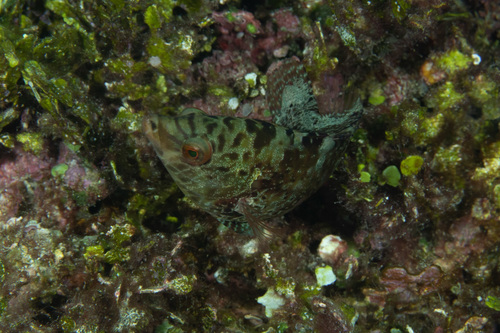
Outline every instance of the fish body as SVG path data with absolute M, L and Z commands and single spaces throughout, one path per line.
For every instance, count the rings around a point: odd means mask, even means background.
M 270 73 L 268 89 L 274 89 L 268 96 L 268 103 L 277 120 L 276 124 L 258 120 L 224 116 L 210 116 L 198 109 L 188 108 L 180 115 L 175 117 L 155 115 L 147 116 L 143 122 L 143 130 L 171 176 L 185 195 L 201 208 L 220 220 L 232 222 L 243 227 L 247 221 L 256 235 L 268 237 L 271 233 L 264 222 L 284 215 L 310 196 L 326 181 L 340 159 L 359 115 L 357 108 L 347 119 L 335 117 L 329 126 L 326 117 L 323 121 L 317 111 L 317 104 L 302 66 L 296 58 L 292 58 Z M 285 126 L 292 121 L 292 126 Z M 287 115 L 280 114 L 288 111 Z

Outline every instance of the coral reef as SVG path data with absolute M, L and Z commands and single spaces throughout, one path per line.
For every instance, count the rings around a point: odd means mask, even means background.
M 230 0 L 124 1 L 0 1 L 0 332 L 472 332 L 500 331 L 500 14 L 499 2 L 487 0 L 473 1 L 325 1 L 317 0 L 254 2 Z M 191 106 L 212 113 L 272 120 L 266 101 L 267 69 L 279 59 L 297 55 L 306 66 L 322 113 L 341 112 L 355 96 L 362 99 L 365 113 L 339 168 L 316 194 L 286 216 L 285 236 L 265 243 L 225 227 L 184 198 L 139 130 L 142 118 L 150 112 L 174 115 Z

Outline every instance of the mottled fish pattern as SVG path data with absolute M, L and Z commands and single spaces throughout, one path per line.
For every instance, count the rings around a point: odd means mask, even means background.
M 166 168 L 183 193 L 201 208 L 223 222 L 230 222 L 243 228 L 249 225 L 258 237 L 270 237 L 273 231 L 265 222 L 277 217 L 281 217 L 310 196 L 325 182 L 341 158 L 350 137 L 363 110 L 359 102 L 340 116 L 332 115 L 320 115 L 310 82 L 303 66 L 297 58 L 289 58 L 268 70 L 267 101 L 273 116 L 274 124 L 266 121 L 225 116 L 211 116 L 191 107 L 176 117 L 151 115 L 143 119 L 143 130 Z

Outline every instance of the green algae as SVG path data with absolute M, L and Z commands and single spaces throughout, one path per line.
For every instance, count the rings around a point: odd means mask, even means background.
M 149 6 L 146 10 L 144 17 L 145 22 L 149 27 L 150 29 L 154 30 L 160 28 L 164 22 L 164 17 L 165 13 L 169 13 L 170 12 L 159 9 L 157 5 L 156 4 Z
M 8 61 L 10 67 L 16 67 L 20 62 L 19 58 L 16 56 L 15 52 L 15 48 L 11 41 L 7 40 L 5 40 L 0 43 L 0 47 L 3 51 L 5 57 Z
M 398 169 L 395 165 L 390 165 L 383 170 L 382 175 L 385 182 L 387 184 L 394 187 L 397 187 L 401 178 L 401 175 Z
M 33 152 L 35 154 L 39 154 L 43 149 L 43 144 L 44 142 L 43 137 L 41 133 L 21 132 L 23 133 L 19 133 L 16 137 L 17 141 L 21 142 L 23 144 L 23 148 L 27 151 Z
M 249 22 L 246 26 L 246 30 L 251 34 L 256 34 L 258 32 L 257 29 L 254 24 L 250 23 Z
M 423 158 L 417 155 L 413 155 L 406 158 L 401 162 L 400 167 L 401 172 L 404 176 L 417 175 L 420 170 L 424 162 Z
M 293 278 L 287 277 L 289 278 L 285 278 L 277 277 L 276 282 L 275 291 L 280 295 L 287 297 L 293 297 L 295 294 L 296 284 L 293 280 Z
M 410 9 L 410 5 L 407 1 L 403 0 L 391 0 L 391 2 L 392 12 L 395 18 L 400 22 L 404 19 L 406 18 L 407 14 L 406 14 L 409 9 Z
M 401 136 L 411 138 L 418 146 L 425 146 L 434 142 L 442 132 L 446 124 L 447 120 L 446 116 L 441 112 L 436 112 L 433 114 L 429 114 L 427 108 L 417 105 L 412 102 L 405 102 L 399 106 L 393 107 L 392 110 L 398 117 L 401 117 L 400 126 L 399 126 L 387 132 L 393 139 Z
M 450 75 L 453 75 L 460 71 L 467 69 L 471 65 L 472 61 L 471 57 L 465 55 L 457 49 L 451 49 L 445 53 L 440 55 L 433 59 L 433 60 L 438 67 L 443 70 Z
M 11 108 L 8 109 L 1 112 L 0 121 L 0 130 L 1 132 L 3 128 L 8 125 L 14 121 L 19 117 L 20 113 L 21 112 L 17 109 Z
M 232 89 L 224 85 L 213 84 L 209 86 L 209 90 L 208 91 L 209 93 L 219 97 L 225 98 L 229 98 L 234 96 L 234 93 Z
M 93 245 L 87 247 L 84 254 L 84 258 L 87 260 L 96 259 L 102 258 L 104 254 L 105 251 L 103 246 L 101 245 Z
M 135 228 L 127 224 L 124 225 L 113 225 L 106 234 L 98 243 L 98 244 L 87 246 L 84 255 L 84 257 L 88 263 L 92 263 L 96 261 L 103 261 L 109 264 L 114 264 L 130 260 L 130 247 L 123 244 L 135 234 Z
M 55 166 L 51 168 L 51 173 L 53 177 L 58 177 L 64 176 L 69 167 L 67 164 L 63 163 Z
M 431 167 L 435 170 L 439 172 L 444 172 L 450 174 L 455 174 L 457 169 L 460 165 L 463 159 L 462 157 L 461 146 L 456 144 L 446 148 L 441 146 L 436 153 L 431 163 Z
M 500 209 L 500 184 L 496 184 L 493 190 L 493 198 L 495 205 L 497 209 Z
M 496 82 L 485 75 L 481 75 L 473 80 L 469 83 L 469 90 L 467 94 L 472 98 L 476 105 L 480 105 L 481 107 L 482 113 L 485 119 L 491 120 L 496 119 L 500 117 L 500 88 Z
M 97 49 L 95 34 L 87 31 L 86 26 L 89 26 L 89 22 L 84 14 L 80 12 L 79 8 L 70 4 L 68 1 L 60 0 L 48 0 L 45 5 L 48 9 L 61 16 L 66 24 L 65 31 L 73 32 L 74 31 L 78 32 L 78 36 L 83 41 L 82 46 L 79 42 L 75 45 L 81 45 L 85 54 L 90 61 L 95 62 L 101 60 L 101 56 Z
M 8 299 L 0 296 L 0 316 L 4 315 L 8 307 Z
M 365 169 L 365 165 L 363 164 L 358 164 L 358 171 L 360 174 L 359 180 L 364 183 L 367 183 L 371 181 L 371 176 L 369 172 L 365 171 L 362 171 Z
M 298 249 L 302 247 L 303 235 L 304 234 L 300 231 L 296 231 L 291 236 L 290 235 L 288 239 L 292 247 Z
M 3 133 L 1 134 L 0 135 L 0 144 L 7 148 L 11 149 L 15 147 L 15 143 L 16 141 L 13 135 L 11 135 L 7 133 Z
M 488 295 L 490 296 L 487 296 L 485 303 L 488 307 L 496 311 L 500 311 L 500 298 L 494 296 Z
M 281 322 L 281 324 L 280 322 L 276 328 L 276 331 L 279 333 L 283 333 L 288 332 L 289 327 L 287 323 L 283 322 Z
M 173 40 L 168 42 L 158 36 L 152 36 L 148 41 L 146 48 L 150 56 L 158 57 L 161 63 L 156 68 L 163 73 L 168 73 L 177 72 L 182 69 L 187 69 L 191 64 L 191 60 L 194 55 L 193 40 L 189 35 L 178 35 L 176 36 L 172 36 Z M 182 80 L 182 75 L 177 77 Z
M 111 236 L 111 241 L 113 242 L 114 246 L 119 247 L 126 241 L 130 240 L 130 239 L 135 233 L 135 229 L 132 225 L 128 224 L 125 224 L 121 225 L 115 225 L 111 227 L 111 228 L 107 233 L 108 236 Z
M 130 249 L 128 248 L 113 248 L 107 251 L 106 251 L 103 257 L 105 262 L 109 264 L 114 264 L 130 260 Z
M 335 27 L 335 28 L 341 39 L 345 45 L 353 50 L 357 47 L 357 40 L 355 34 L 349 28 L 345 26 L 340 25 Z
M 453 82 L 451 81 L 446 81 L 445 83 L 434 90 L 432 94 L 428 99 L 428 106 L 435 108 L 442 111 L 450 109 L 455 108 L 464 100 L 465 95 L 457 91 Z
M 377 89 L 373 91 L 370 94 L 368 101 L 371 105 L 376 106 L 380 105 L 384 103 L 386 99 L 384 95 L 383 96 L 383 92 L 381 89 Z
M 59 320 L 61 327 L 62 331 L 66 333 L 74 332 L 76 328 L 76 324 L 74 320 L 71 317 L 67 316 L 62 316 Z
M 128 99 L 133 101 L 145 98 L 150 95 L 152 91 L 150 86 L 134 82 L 136 74 L 146 70 L 148 67 L 146 63 L 139 61 L 133 61 L 130 55 L 124 55 L 123 57 L 109 60 L 106 65 L 110 72 L 120 76 L 121 80 L 114 81 L 105 83 L 110 97 L 122 97 L 126 96 Z
M 116 130 L 126 130 L 132 132 L 139 131 L 141 127 L 141 124 L 143 116 L 141 114 L 134 112 L 128 103 L 123 106 L 119 108 L 117 114 L 111 121 L 111 127 Z
M 164 320 L 162 324 L 156 328 L 154 332 L 157 333 L 181 333 L 186 332 L 180 328 L 174 326 L 168 321 L 170 320 Z
M 365 171 L 361 171 L 360 174 L 359 180 L 362 182 L 367 183 L 371 181 L 371 175 L 367 172 Z
M 174 279 L 168 283 L 168 289 L 171 290 L 178 295 L 184 295 L 189 293 L 193 290 L 195 282 L 197 281 L 197 279 L 196 275 L 189 275 L 185 276 L 182 276 Z
M 154 333 L 182 333 L 185 331 L 180 328 L 173 326 L 168 319 L 165 319 L 162 323 L 162 324 L 156 327 Z
M 5 272 L 5 267 L 2 261 L 0 259 L 0 284 L 1 284 L 5 281 L 6 271 Z

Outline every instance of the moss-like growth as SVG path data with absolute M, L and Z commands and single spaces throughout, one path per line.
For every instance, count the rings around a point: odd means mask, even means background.
M 474 100 L 476 104 L 481 106 L 482 113 L 486 119 L 496 119 L 500 117 L 500 88 L 497 82 L 485 75 L 482 75 L 477 77 L 469 83 L 470 85 L 470 89 L 468 95 Z
M 91 246 L 88 246 L 85 251 L 84 255 L 85 259 L 92 259 L 96 258 L 98 259 L 103 257 L 104 253 L 104 247 L 101 245 L 95 245 Z
M 432 95 L 428 100 L 429 107 L 437 108 L 439 110 L 446 110 L 451 109 L 458 106 L 464 99 L 464 95 L 457 91 L 453 82 L 447 81 L 442 85 L 435 89 Z
M 24 133 L 19 133 L 16 137 L 17 141 L 21 142 L 23 144 L 23 148 L 27 151 L 33 152 L 35 154 L 39 154 L 43 149 L 43 138 L 41 133 L 37 133 L 23 132 Z
M 198 278 L 194 275 L 190 275 L 188 276 L 183 276 L 176 278 L 169 282 L 168 287 L 168 289 L 172 290 L 174 292 L 179 295 L 184 295 L 189 293 L 193 290 L 194 284 Z
M 497 209 L 500 209 L 500 184 L 496 184 L 493 190 L 494 197 L 493 195 L 493 198 L 494 202 Z
M 460 164 L 462 160 L 461 145 L 453 145 L 447 148 L 440 147 L 438 151 L 435 155 L 431 165 L 436 171 L 449 173 L 450 174 L 456 174 L 456 169 Z
M 472 58 L 463 54 L 463 53 L 456 49 L 452 49 L 447 52 L 438 56 L 434 60 L 435 64 L 441 69 L 447 73 L 452 75 L 459 71 L 466 69 L 470 66 L 472 62 Z

